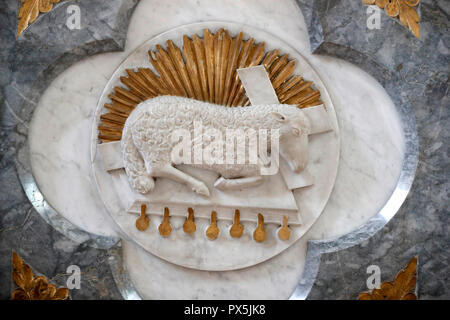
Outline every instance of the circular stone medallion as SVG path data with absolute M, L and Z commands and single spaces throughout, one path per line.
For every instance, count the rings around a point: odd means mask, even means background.
M 109 213 L 127 237 L 149 252 L 172 263 L 182 266 L 202 270 L 220 271 L 238 269 L 251 266 L 271 258 L 286 249 L 306 233 L 320 216 L 328 200 L 334 185 L 338 167 L 340 144 L 339 131 L 335 111 L 329 95 L 322 81 L 304 57 L 286 43 L 265 31 L 240 24 L 221 22 L 202 22 L 178 27 L 155 37 L 147 41 L 133 52 L 116 70 L 107 84 L 97 105 L 92 132 L 91 149 L 92 169 L 100 196 Z M 220 213 L 217 223 L 219 234 L 215 240 L 209 240 L 205 233 L 211 222 L 207 219 L 195 219 L 196 229 L 194 233 L 188 234 L 183 231 L 183 225 L 186 219 L 181 217 L 170 217 L 172 232 L 168 237 L 163 237 L 158 233 L 158 228 L 163 220 L 162 216 L 150 215 L 149 227 L 143 232 L 136 228 L 136 216 L 127 212 L 119 200 L 120 196 L 114 187 L 111 175 L 104 168 L 98 149 L 100 142 L 98 128 L 101 122 L 100 116 L 106 113 L 105 103 L 110 103 L 109 96 L 117 86 L 123 86 L 120 77 L 127 76 L 126 69 L 150 68 L 156 73 L 149 59 L 148 50 L 155 50 L 157 44 L 165 47 L 167 40 L 172 40 L 175 46 L 183 48 L 183 35 L 203 37 L 203 30 L 208 29 L 214 34 L 221 28 L 225 29 L 233 38 L 242 31 L 245 39 L 254 38 L 256 43 L 265 42 L 265 53 L 280 49 L 280 55 L 288 54 L 290 59 L 297 60 L 293 73 L 313 82 L 316 89 L 320 90 L 320 98 L 329 115 L 332 131 L 309 136 L 309 153 L 308 170 L 314 177 L 314 185 L 294 190 L 293 194 L 301 215 L 302 225 L 290 225 L 291 233 L 288 240 L 280 240 L 277 234 L 280 228 L 279 224 L 265 223 L 266 239 L 261 243 L 253 240 L 253 233 L 257 227 L 257 223 L 243 221 L 244 230 L 241 238 L 231 238 L 229 230 L 233 221 L 220 220 Z M 280 224 L 284 213 L 280 212 Z

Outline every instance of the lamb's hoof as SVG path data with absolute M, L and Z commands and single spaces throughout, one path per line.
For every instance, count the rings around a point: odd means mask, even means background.
M 220 190 L 222 190 L 226 189 L 227 181 L 224 177 L 219 177 L 221 178 L 218 178 L 214 184 L 214 187 Z
M 209 197 L 210 195 L 210 193 L 208 187 L 202 182 L 201 182 L 193 187 L 193 191 L 194 191 L 199 194 L 204 196 Z
M 135 188 L 139 193 L 144 194 L 145 194 L 153 190 L 155 185 L 154 181 L 152 177 L 148 177 L 144 176 L 146 177 L 140 177 L 136 180 L 135 187 Z

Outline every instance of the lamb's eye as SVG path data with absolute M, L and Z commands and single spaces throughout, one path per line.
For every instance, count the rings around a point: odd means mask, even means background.
M 293 135 L 298 136 L 300 135 L 300 130 L 297 128 L 293 128 L 292 131 Z

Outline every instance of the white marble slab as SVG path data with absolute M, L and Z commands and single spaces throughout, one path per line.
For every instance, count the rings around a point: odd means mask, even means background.
M 91 124 L 88 120 L 94 111 L 98 97 L 111 74 L 124 58 L 145 40 L 178 25 L 207 20 L 219 20 L 241 22 L 263 29 L 282 38 L 305 56 L 320 75 L 333 100 L 338 118 L 342 143 L 339 170 L 334 189 L 328 203 L 321 216 L 307 234 L 287 250 L 266 262 L 242 270 L 222 272 L 197 271 L 177 266 L 162 260 L 135 246 L 124 245 L 127 268 L 138 291 L 144 298 L 157 299 L 177 298 L 284 299 L 290 295 L 303 270 L 307 240 L 334 237 L 351 231 L 372 217 L 388 198 L 398 178 L 402 157 L 403 140 L 401 127 L 392 102 L 382 87 L 371 77 L 361 70 L 341 60 L 323 56 L 314 56 L 309 53 L 309 42 L 305 24 L 300 11 L 293 0 L 249 0 L 237 2 L 233 0 L 173 0 L 169 1 L 141 0 L 131 20 L 125 52 L 104 54 L 91 57 L 76 64 L 60 75 L 45 92 L 36 110 L 30 132 L 33 172 L 41 190 L 50 203 L 65 217 L 79 226 L 96 233 L 107 233 L 114 229 L 114 225 L 107 222 L 108 217 L 94 189 L 89 169 L 89 153 Z
M 68 69 L 54 80 L 42 96 L 34 112 L 29 131 L 30 157 L 33 175 L 42 193 L 55 210 L 77 226 L 89 232 L 105 236 L 117 234 L 117 228 L 105 209 L 92 182 L 90 159 L 90 142 L 92 118 L 99 97 L 108 77 L 113 70 L 108 71 L 108 67 L 118 64 L 112 59 L 98 59 L 94 57 L 83 63 L 79 63 Z
M 264 66 L 260 65 L 247 68 L 238 69 L 237 72 L 252 105 L 263 104 L 277 104 L 279 101 L 268 74 Z M 314 177 L 307 168 L 298 173 L 292 171 L 289 167 L 284 159 L 279 159 L 278 165 L 280 173 L 289 190 L 291 190 L 314 185 Z M 320 134 L 332 130 L 329 118 L 330 117 L 326 110 L 325 106 L 321 105 L 306 108 L 302 111 L 306 114 L 310 121 L 311 128 L 310 134 Z

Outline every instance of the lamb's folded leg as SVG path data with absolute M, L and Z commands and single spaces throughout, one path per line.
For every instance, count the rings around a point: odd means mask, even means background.
M 163 167 L 153 171 L 155 176 L 159 177 L 163 177 L 185 184 L 190 187 L 197 193 L 205 196 L 209 196 L 210 194 L 209 190 L 205 183 L 185 173 L 169 164 L 168 164 Z
M 132 135 L 130 130 L 124 129 L 122 139 L 121 147 L 126 149 L 122 151 L 123 158 L 123 162 L 125 170 L 132 188 L 143 194 L 147 193 L 153 190 L 155 185 L 154 180 L 147 171 L 144 161 L 141 155 L 133 142 Z
M 218 178 L 214 184 L 214 187 L 220 190 L 234 190 L 243 188 L 247 188 L 257 186 L 263 183 L 264 180 L 262 176 L 251 176 L 251 177 L 228 179 L 222 177 Z

